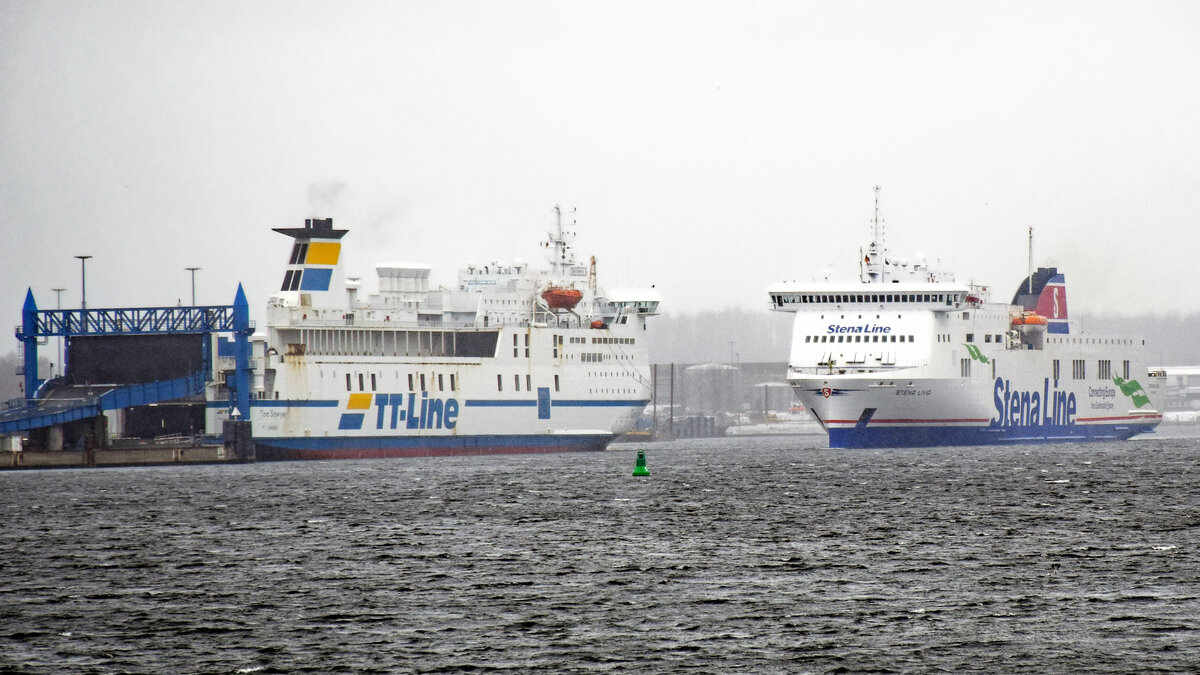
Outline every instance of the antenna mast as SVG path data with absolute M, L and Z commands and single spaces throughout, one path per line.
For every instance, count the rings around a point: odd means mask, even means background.
M 875 198 L 874 213 L 872 221 L 873 229 L 872 240 L 869 245 L 867 254 L 860 264 L 865 263 L 865 273 L 863 281 L 870 283 L 882 283 L 886 281 L 886 270 L 887 266 L 886 251 L 882 243 L 882 236 L 881 223 L 879 215 L 879 194 L 882 187 L 874 186 Z
M 1032 295 L 1032 274 L 1033 267 L 1032 258 L 1033 236 L 1032 228 L 1031 225 L 1028 229 L 1028 288 L 1027 293 Z

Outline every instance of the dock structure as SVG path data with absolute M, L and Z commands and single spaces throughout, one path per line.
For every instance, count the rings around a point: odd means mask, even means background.
M 218 342 L 218 350 L 234 357 L 235 372 L 223 374 L 235 427 L 225 426 L 223 433 L 245 442 L 251 435 L 236 425 L 249 425 L 252 372 L 250 338 L 254 330 L 245 293 L 240 283 L 232 305 L 96 309 L 92 308 L 39 310 L 31 289 L 27 293 L 16 335 L 23 348 L 24 401 L 17 399 L 0 412 L 0 438 L 22 438 L 3 447 L 15 456 L 0 466 L 81 465 L 67 457 L 69 447 L 80 453 L 82 465 L 97 465 L 94 449 L 107 446 L 107 417 L 121 411 L 120 420 L 144 429 L 158 423 L 167 432 L 160 436 L 181 438 L 179 416 L 155 408 L 161 404 L 175 403 L 198 410 L 202 418 L 206 405 L 205 387 L 214 380 L 213 334 L 231 333 L 231 339 Z M 176 443 L 174 451 L 164 456 L 162 442 L 148 448 L 135 442 L 124 443 L 117 463 L 162 463 L 172 461 L 200 461 L 253 460 L 252 443 L 238 442 L 231 445 L 232 455 L 224 451 L 226 445 L 215 439 L 208 445 L 220 445 L 221 452 L 181 451 L 187 447 L 200 447 L 193 441 Z M 53 337 L 64 338 L 66 367 L 62 375 L 45 381 L 38 377 L 38 342 Z M 29 449 L 24 459 L 63 450 L 63 456 L 32 464 L 15 455 Z

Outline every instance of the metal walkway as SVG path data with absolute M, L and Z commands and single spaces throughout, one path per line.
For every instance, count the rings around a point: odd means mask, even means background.
M 96 417 L 106 411 L 145 405 L 203 394 L 206 381 L 204 372 L 198 372 L 183 378 L 141 384 L 74 387 L 57 390 L 66 394 L 27 402 L 25 406 L 13 408 L 0 412 L 0 436 Z

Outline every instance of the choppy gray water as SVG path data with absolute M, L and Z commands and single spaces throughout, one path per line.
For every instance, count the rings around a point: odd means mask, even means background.
M 1196 671 L 1200 661 L 1200 441 L 1189 439 L 1036 447 L 854 451 L 825 449 L 819 437 L 725 439 L 617 446 L 605 453 L 0 473 L 0 565 L 0 672 L 392 672 L 523 671 L 676 672 L 978 671 Z M 647 450 L 652 477 L 630 476 L 638 448 Z

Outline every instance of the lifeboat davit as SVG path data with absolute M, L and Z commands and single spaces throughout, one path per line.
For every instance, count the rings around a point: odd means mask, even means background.
M 1029 313 L 1025 313 L 1014 317 L 1011 324 L 1015 326 L 1026 325 L 1047 326 L 1049 320 L 1045 317 L 1040 315 Z
M 542 297 L 550 308 L 556 310 L 569 310 L 574 308 L 578 304 L 582 297 L 582 292 L 578 290 L 565 288 L 551 287 L 542 292 Z

